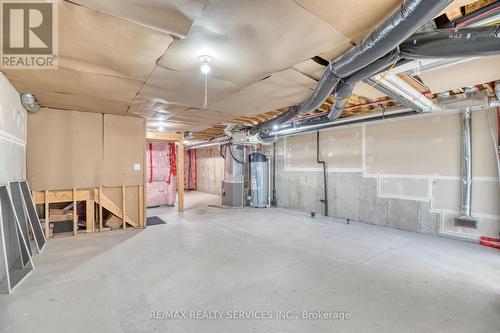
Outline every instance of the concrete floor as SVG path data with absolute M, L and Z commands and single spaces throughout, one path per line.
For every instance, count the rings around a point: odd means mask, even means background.
M 161 215 L 169 224 L 150 227 L 141 231 L 119 231 L 86 236 L 51 240 L 43 253 L 35 258 L 37 269 L 11 296 L 0 296 L 0 332 L 10 332 L 299 332 L 498 332 L 500 325 L 500 251 L 474 244 L 370 225 L 356 223 L 347 225 L 325 218 L 310 219 L 306 214 L 284 209 L 251 209 L 229 210 L 208 207 L 201 203 L 179 216 L 172 210 Z M 159 320 L 150 318 L 150 311 L 289 311 L 300 319 L 280 320 Z M 349 312 L 351 320 L 302 320 L 302 311 Z M 193 193 L 199 202 L 215 200 L 214 196 Z

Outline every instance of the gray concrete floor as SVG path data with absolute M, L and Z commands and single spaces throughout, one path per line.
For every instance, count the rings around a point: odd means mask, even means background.
M 139 231 L 118 231 L 81 237 L 50 240 L 45 251 L 34 259 L 37 269 L 13 294 L 0 296 L 0 332 L 8 332 L 314 332 L 498 332 L 500 325 L 500 251 L 475 244 L 357 223 L 347 225 L 325 218 L 310 219 L 306 214 L 284 209 L 250 209 L 228 210 L 208 207 L 201 202 L 215 200 L 214 196 L 192 193 L 200 203 L 179 217 L 174 210 L 162 212 L 168 224 L 155 226 Z M 159 320 L 150 318 L 150 311 L 289 311 L 300 319 L 280 320 Z M 302 320 L 302 311 L 349 312 L 350 320 Z

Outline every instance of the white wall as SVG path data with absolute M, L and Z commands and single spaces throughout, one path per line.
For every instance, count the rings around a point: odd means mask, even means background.
M 0 184 L 5 184 L 11 181 L 26 179 L 26 167 L 27 113 L 21 104 L 19 94 L 2 73 L 0 73 Z

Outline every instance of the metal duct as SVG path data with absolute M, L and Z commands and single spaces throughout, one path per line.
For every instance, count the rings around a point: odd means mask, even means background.
M 495 55 L 500 52 L 500 25 L 492 25 L 494 26 L 456 29 L 446 29 L 416 34 L 400 45 L 401 56 L 406 59 L 441 58 L 448 58 L 453 57 L 457 58 L 474 57 Z
M 30 93 L 21 93 L 20 95 L 21 103 L 26 110 L 31 113 L 36 113 L 40 111 L 40 106 L 34 94 Z
M 471 213 L 472 207 L 471 208 L 472 200 L 472 147 L 471 124 L 471 111 L 467 109 L 463 112 L 462 121 L 463 121 L 462 128 L 462 149 L 463 153 L 462 166 L 461 202 L 461 211 L 460 216 L 455 219 L 455 225 L 460 227 L 477 228 L 477 220 L 472 217 Z
M 354 84 L 349 84 L 342 81 L 341 82 L 337 89 L 335 93 L 335 99 L 331 109 L 327 116 L 329 121 L 335 120 L 339 118 L 344 110 L 347 103 L 349 99 L 352 94 L 354 88 Z
M 406 39 L 410 37 L 415 31 L 435 16 L 451 2 L 451 0 L 411 0 L 404 1 L 400 8 L 396 9 L 391 15 L 362 41 L 350 50 L 330 63 L 323 74 L 313 94 L 303 103 L 293 106 L 286 112 L 280 116 L 255 126 L 249 131 L 252 135 L 262 130 L 270 130 L 275 124 L 280 124 L 292 119 L 298 115 L 312 112 L 318 108 L 334 90 L 341 79 L 349 76 L 377 60 L 393 50 Z

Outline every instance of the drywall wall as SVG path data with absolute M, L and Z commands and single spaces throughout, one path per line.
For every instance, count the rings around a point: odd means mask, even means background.
M 473 214 L 479 221 L 477 230 L 455 227 L 453 221 L 460 211 L 461 135 L 461 114 L 424 115 L 408 118 L 320 131 L 320 158 L 328 162 L 328 188 L 330 216 L 372 223 L 406 230 L 472 239 L 484 236 L 498 237 L 500 230 L 500 190 L 493 145 L 485 110 L 472 113 L 473 161 Z M 307 133 L 279 140 L 277 146 L 277 189 L 279 206 L 323 214 L 323 182 L 321 165 L 316 163 L 316 133 Z
M 131 186 L 144 184 L 143 168 L 145 147 L 145 126 L 144 119 L 138 118 L 53 109 L 42 109 L 39 113 L 28 115 L 28 136 L 27 159 L 28 180 L 33 190 L 41 191 L 46 190 L 63 190 L 75 188 L 88 188 L 102 186 Z
M 3 73 L 0 73 L 0 184 L 5 184 L 11 181 L 18 180 L 22 180 L 26 178 L 26 131 L 27 113 L 21 104 L 19 94 L 6 78 Z
M 220 195 L 221 193 L 221 183 L 223 175 L 224 165 L 224 161 L 219 152 L 219 147 L 211 148 L 197 149 L 197 164 L 198 186 L 198 190 L 204 192 Z
M 145 141 L 145 120 L 142 118 L 126 117 L 104 114 L 104 123 L 103 145 L 104 149 L 103 170 L 103 180 L 102 182 L 104 186 L 130 186 L 144 184 L 144 171 Z
M 98 186 L 102 181 L 102 161 L 103 151 L 102 138 L 103 128 L 102 115 L 98 114 L 62 110 L 42 109 L 39 113 L 28 115 L 28 147 L 27 152 L 28 180 L 33 190 L 63 190 L 75 188 L 84 188 Z

